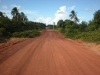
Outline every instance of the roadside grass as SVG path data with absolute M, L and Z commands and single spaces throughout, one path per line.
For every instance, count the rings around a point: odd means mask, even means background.
M 16 32 L 12 34 L 12 37 L 23 38 L 32 38 L 40 35 L 40 32 L 37 30 L 31 30 L 27 31 L 21 32 Z
M 98 44 L 100 44 L 100 27 L 98 30 L 86 32 L 81 32 L 75 29 L 70 29 L 58 28 L 57 30 L 61 32 L 66 38 L 69 38 L 74 40 L 78 39 L 82 40 L 86 42 L 90 42 L 93 43 L 91 42 Z
M 0 43 L 5 43 L 11 41 L 21 40 L 27 38 L 33 38 L 40 35 L 41 31 L 34 29 L 35 30 L 31 30 L 20 32 L 15 32 L 11 34 L 10 33 L 10 37 L 5 37 L 7 38 L 0 37 Z

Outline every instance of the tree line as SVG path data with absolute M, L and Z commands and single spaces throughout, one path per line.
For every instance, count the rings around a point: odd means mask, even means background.
M 73 39 L 79 39 L 90 42 L 95 42 L 100 43 L 100 32 L 99 34 L 100 30 L 100 10 L 96 11 L 93 15 L 93 19 L 91 20 L 87 23 L 86 21 L 81 21 L 83 22 L 79 23 L 79 20 L 75 11 L 73 10 L 72 10 L 69 16 L 70 18 L 71 19 L 67 19 L 63 21 L 64 20 L 59 20 L 57 23 L 57 24 L 56 28 L 62 33 L 66 36 L 65 37 Z
M 29 21 L 27 17 L 24 13 L 25 12 L 19 12 L 18 8 L 16 7 L 14 7 L 11 11 L 11 15 L 13 16 L 12 19 L 8 18 L 8 16 L 4 13 L 1 11 L 0 12 L 0 40 L 2 40 L 6 38 L 15 37 L 33 37 L 37 35 L 38 34 L 39 36 L 39 30 L 43 29 L 47 26 L 43 23 L 36 22 L 30 21 Z

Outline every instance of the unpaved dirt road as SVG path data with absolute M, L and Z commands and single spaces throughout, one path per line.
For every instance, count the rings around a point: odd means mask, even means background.
M 47 29 L 47 30 L 43 32 L 41 36 L 35 38 L 29 39 L 23 42 L 7 47 L 0 49 L 0 75 L 100 75 L 100 56 L 94 53 L 86 47 L 83 45 L 78 43 L 71 40 L 65 39 L 64 38 L 59 32 L 52 30 Z

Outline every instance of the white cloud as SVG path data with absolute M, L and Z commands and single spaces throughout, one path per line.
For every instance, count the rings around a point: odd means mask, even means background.
M 18 7 L 16 8 L 21 9 L 21 6 L 19 5 L 14 4 L 10 6 L 13 8 L 14 7 Z
M 56 22 L 57 24 L 58 20 L 63 19 L 61 20 L 66 20 L 64 19 L 68 18 L 68 12 L 66 10 L 66 6 L 62 6 L 58 9 L 60 10 L 57 10 L 55 14 L 55 18 L 53 19 L 49 17 L 49 18 L 40 17 L 35 20 L 38 22 L 42 22 L 48 24 L 53 24 L 54 21 L 56 25 Z
M 40 22 L 48 24 L 53 24 L 53 22 L 52 18 L 48 18 L 40 17 L 37 19 L 36 18 L 36 22 Z
M 52 24 L 53 23 L 52 18 L 47 18 L 45 19 L 46 23 L 47 24 Z
M 9 8 L 5 5 L 1 7 L 4 9 L 6 9 Z
M 55 17 L 53 21 L 56 23 L 59 21 L 57 20 L 63 19 L 63 20 L 67 18 L 68 18 L 68 12 L 66 10 L 66 6 L 62 6 L 58 9 L 60 10 L 57 10 L 56 14 L 55 12 Z

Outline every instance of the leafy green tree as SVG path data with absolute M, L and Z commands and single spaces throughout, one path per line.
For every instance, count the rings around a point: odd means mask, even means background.
M 83 20 L 79 26 L 79 30 L 82 32 L 83 31 L 87 31 L 87 22 L 84 21 Z
M 6 28 L 0 28 L 0 37 L 2 38 L 3 37 L 7 37 L 8 33 L 5 29 Z
M 96 28 L 100 27 L 100 10 L 99 10 L 95 12 L 94 15 L 94 22 L 96 26 Z
M 65 22 L 64 20 L 65 25 L 71 25 L 71 20 L 66 19 Z
M 0 11 L 0 18 L 4 18 L 5 17 L 4 13 Z
M 59 20 L 57 23 L 57 26 L 63 28 L 64 27 L 63 20 Z
M 70 15 L 68 16 L 72 19 L 74 19 L 72 20 L 76 23 L 79 22 L 79 18 L 78 20 L 77 15 L 75 11 L 73 10 L 72 10 Z
M 94 21 L 95 20 L 90 20 L 87 27 L 88 29 L 88 31 L 93 31 L 97 29 L 95 24 Z
M 11 12 L 11 13 L 13 17 L 13 20 L 14 18 L 17 22 L 18 20 L 18 18 L 19 12 L 17 8 L 18 7 L 14 7 Z
M 27 16 L 23 13 L 25 12 L 21 12 L 20 14 L 20 18 L 23 23 L 27 22 L 28 21 Z
M 74 24 L 74 22 L 70 20 L 66 19 L 64 22 L 65 27 L 69 27 Z

